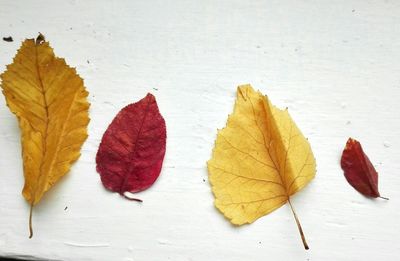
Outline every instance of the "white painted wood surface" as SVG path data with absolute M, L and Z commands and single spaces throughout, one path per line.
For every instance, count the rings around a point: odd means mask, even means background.
M 21 195 L 23 181 L 19 131 L 16 120 L 5 105 L 4 98 L 0 100 L 0 256 L 27 256 L 59 260 L 379 260 L 398 260 L 400 253 L 400 152 L 400 118 L 400 1 L 377 1 L 241 1 L 186 0 L 106 1 L 0 0 L 0 37 L 12 35 L 14 43 L 0 42 L 0 71 L 9 64 L 23 39 L 36 37 L 38 31 L 44 33 L 58 56 L 65 57 L 69 64 L 76 67 L 90 93 L 91 111 L 90 135 L 83 148 L 82 155 L 69 174 L 46 195 L 34 211 L 34 238 L 28 239 L 28 205 Z M 233 107 L 236 85 L 249 83 L 269 96 L 277 106 L 287 107 L 304 134 L 309 137 L 317 162 L 318 170 L 316 179 L 293 199 L 311 249 L 304 252 L 289 206 L 285 206 L 250 225 L 234 228 L 213 206 L 213 198 L 207 178 L 206 163 L 210 156 L 217 128 L 222 128 Z M 103 132 L 120 108 L 143 97 L 148 92 L 155 94 L 168 127 L 167 153 L 161 176 L 153 187 L 137 196 L 144 200 L 143 204 L 128 201 L 104 189 L 95 170 L 95 154 Z M 366 199 L 346 183 L 339 165 L 341 152 L 349 135 L 359 139 L 379 172 L 381 193 L 390 201 Z

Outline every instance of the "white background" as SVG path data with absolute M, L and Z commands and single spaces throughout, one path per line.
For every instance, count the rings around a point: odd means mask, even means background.
M 69 174 L 48 193 L 33 211 L 34 237 L 28 240 L 28 223 L 29 207 L 21 195 L 23 180 L 19 131 L 16 119 L 6 107 L 4 99 L 0 98 L 0 256 L 27 256 L 60 260 L 383 260 L 398 260 L 400 253 L 400 137 L 400 1 L 270 1 L 216 0 L 69 1 L 32 1 L 0 0 L 0 37 L 12 35 L 14 42 L 10 43 L 0 40 L 0 72 L 11 62 L 22 40 L 35 37 L 42 32 L 60 57 L 64 57 L 84 78 L 91 102 L 89 136 L 83 148 L 81 157 Z M 206 162 L 210 157 L 217 129 L 223 127 L 233 107 L 237 85 L 249 83 L 269 96 L 277 106 L 286 107 L 311 143 L 317 162 L 317 177 L 292 199 L 303 226 L 311 249 L 304 251 L 292 214 L 287 205 L 247 226 L 235 228 L 213 207 L 213 198 L 207 176 Z M 126 200 L 105 190 L 95 169 L 95 156 L 102 134 L 116 113 L 124 106 L 145 96 L 148 91 L 153 93 L 166 120 L 168 132 L 167 151 L 161 176 L 152 188 L 135 196 L 145 200 L 142 204 Z M 366 199 L 347 184 L 339 164 L 341 152 L 349 135 L 359 140 L 380 174 L 380 192 L 390 201 Z

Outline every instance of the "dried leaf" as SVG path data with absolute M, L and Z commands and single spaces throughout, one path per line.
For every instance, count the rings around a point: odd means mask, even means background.
M 156 180 L 160 173 L 166 149 L 166 128 L 164 119 L 160 113 L 154 96 L 149 93 L 146 97 L 136 103 L 131 104 L 122 109 L 113 120 L 104 134 L 96 156 L 97 172 L 100 174 L 103 185 L 109 190 L 117 192 L 122 196 L 131 200 L 141 201 L 140 199 L 132 198 L 125 195 L 125 192 L 129 192 L 134 193 L 142 191 L 150 187 Z
M 240 225 L 253 222 L 257 219 L 268 214 L 288 202 L 294 215 L 305 248 L 308 249 L 299 221 L 290 201 L 290 197 L 307 185 L 315 175 L 315 160 L 309 144 L 289 115 L 287 110 L 281 110 L 272 105 L 268 98 L 259 92 L 255 92 L 250 85 L 238 86 L 236 103 L 233 114 L 229 116 L 226 127 L 219 131 L 217 137 L 212 157 L 208 162 L 209 177 L 215 197 L 215 205 L 233 224 Z
M 7 70 L 1 75 L 2 82 L 1 86 L 8 106 L 18 119 L 21 132 L 23 166 L 25 179 L 25 183 L 22 193 L 24 197 L 31 205 L 30 218 L 30 238 L 33 234 L 31 223 L 33 206 L 39 202 L 44 194 L 63 176 L 69 171 L 71 164 L 79 158 L 81 147 L 87 137 L 87 126 L 89 122 L 88 112 L 89 104 L 86 98 L 88 94 L 84 87 L 82 79 L 78 76 L 75 69 L 69 67 L 64 60 L 55 56 L 52 49 L 41 34 L 37 39 L 29 39 L 25 40 L 14 59 L 13 63 L 7 66 Z
M 360 143 L 356 139 L 349 138 L 344 149 L 341 160 L 341 166 L 344 172 L 346 178 L 350 185 L 354 187 L 357 191 L 366 196 L 375 198 L 379 197 L 384 199 L 388 198 L 381 197 L 378 188 L 378 174 L 375 169 L 368 157 L 364 152 Z

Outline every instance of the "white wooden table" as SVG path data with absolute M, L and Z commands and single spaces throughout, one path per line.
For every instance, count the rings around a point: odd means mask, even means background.
M 76 67 L 90 93 L 90 114 L 89 137 L 83 148 L 82 155 L 69 174 L 46 195 L 34 211 L 34 238 L 28 239 L 28 206 L 21 194 L 23 180 L 19 131 L 16 119 L 6 107 L 4 99 L 0 98 L 0 256 L 28 256 L 33 259 L 72 260 L 318 260 L 398 260 L 400 253 L 400 137 L 400 2 L 394 0 L 378 1 L 242 1 L 186 0 L 106 1 L 0 0 L 0 37 L 12 35 L 14 43 L 0 41 L 0 71 L 4 71 L 24 38 L 34 38 L 39 31 L 46 36 L 58 56 L 65 57 L 69 64 Z M 311 249 L 307 252 L 303 248 L 290 210 L 287 205 L 248 226 L 234 228 L 214 207 L 206 167 L 218 128 L 222 128 L 233 107 L 236 85 L 249 83 L 266 94 L 280 107 L 287 107 L 304 134 L 309 137 L 317 162 L 318 173 L 315 180 L 293 199 Z M 95 169 L 95 154 L 103 133 L 113 117 L 123 106 L 144 97 L 148 91 L 156 96 L 168 129 L 167 152 L 161 176 L 154 186 L 137 196 L 144 200 L 143 204 L 131 202 L 105 190 Z M 341 152 L 349 136 L 359 139 L 379 172 L 381 195 L 389 197 L 389 201 L 366 199 L 345 182 L 339 163 Z

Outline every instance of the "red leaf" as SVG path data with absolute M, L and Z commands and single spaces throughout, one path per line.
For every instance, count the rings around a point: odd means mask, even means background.
M 355 139 L 349 138 L 344 149 L 341 160 L 341 166 L 344 172 L 344 174 L 347 180 L 357 191 L 366 196 L 376 198 L 381 196 L 378 190 L 378 174 L 367 156 L 364 152 L 362 148 L 360 143 Z
M 166 128 L 164 119 L 160 113 L 154 96 L 149 93 L 146 97 L 136 103 L 131 104 L 122 109 L 113 120 L 104 134 L 96 156 L 97 170 L 101 177 L 102 182 L 105 187 L 110 190 L 118 193 L 128 199 L 139 201 L 142 200 L 127 197 L 124 193 L 127 192 L 136 193 L 147 189 L 155 182 L 160 173 L 166 149 Z

